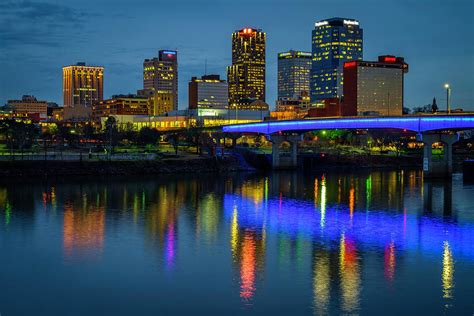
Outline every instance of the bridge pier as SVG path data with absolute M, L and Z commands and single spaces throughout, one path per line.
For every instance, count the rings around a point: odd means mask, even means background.
M 442 134 L 424 133 L 420 135 L 424 145 L 423 169 L 423 173 L 424 177 L 447 177 L 451 176 L 452 172 L 452 145 L 457 142 L 459 138 L 458 134 Z M 443 155 L 440 160 L 433 160 L 432 149 L 432 145 L 437 142 L 442 143 L 444 148 L 443 149 Z
M 297 167 L 297 161 L 298 143 L 301 139 L 301 135 L 285 135 L 273 134 L 270 136 L 270 140 L 272 143 L 272 169 L 293 169 Z M 285 142 L 289 144 L 290 148 L 289 152 L 286 156 L 282 154 L 281 149 L 281 145 Z

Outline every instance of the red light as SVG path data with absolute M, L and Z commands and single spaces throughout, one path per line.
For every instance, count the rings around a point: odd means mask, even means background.
M 172 54 L 168 54 L 167 56 L 168 58 L 172 58 L 174 56 Z
M 344 64 L 344 68 L 348 68 L 355 67 L 357 66 L 357 62 L 355 61 L 351 61 L 353 62 L 345 62 Z
M 392 63 L 396 62 L 396 57 L 391 57 L 388 56 L 384 57 L 384 62 L 388 62 Z

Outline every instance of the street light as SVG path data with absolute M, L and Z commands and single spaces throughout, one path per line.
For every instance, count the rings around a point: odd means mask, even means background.
M 451 110 L 450 104 L 450 100 L 451 90 L 450 85 L 446 83 L 444 86 L 446 90 L 446 98 L 447 110 L 447 114 L 450 114 Z

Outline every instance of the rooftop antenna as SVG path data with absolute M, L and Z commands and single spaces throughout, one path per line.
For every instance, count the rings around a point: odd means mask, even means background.
M 207 57 L 205 60 L 205 70 L 204 74 L 207 75 Z

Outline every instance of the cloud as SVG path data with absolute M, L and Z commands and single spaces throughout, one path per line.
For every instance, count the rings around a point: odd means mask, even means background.
M 75 10 L 67 6 L 50 3 L 34 1 L 7 1 L 0 3 L 0 40 L 3 49 L 7 50 L 24 46 L 37 46 L 58 47 L 61 43 L 72 32 L 63 32 L 66 28 L 76 31 L 72 33 L 73 37 L 83 27 L 86 16 L 83 12 Z

